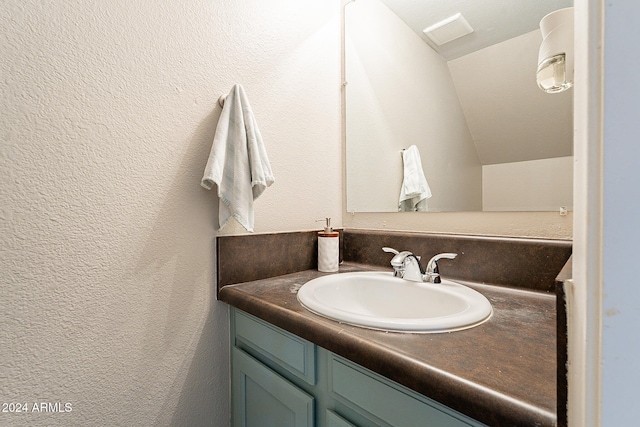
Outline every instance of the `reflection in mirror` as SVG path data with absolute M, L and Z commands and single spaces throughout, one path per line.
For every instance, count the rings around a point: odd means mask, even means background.
M 566 0 L 523 2 L 512 0 L 450 2 L 445 0 L 358 0 L 345 5 L 346 154 L 347 212 L 394 212 L 399 210 L 399 197 L 403 181 L 403 163 L 402 150 L 414 145 L 418 148 L 425 177 L 432 195 L 426 202 L 425 211 L 557 211 L 562 207 L 572 208 L 572 90 L 556 94 L 545 94 L 536 85 L 537 58 L 541 40 L 538 24 L 542 17 L 553 10 L 572 5 Z M 439 47 L 421 31 L 426 27 L 460 12 L 475 31 Z

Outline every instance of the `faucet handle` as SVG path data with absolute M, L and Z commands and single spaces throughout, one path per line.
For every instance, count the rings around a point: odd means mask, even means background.
M 455 253 L 439 253 L 441 254 L 437 254 L 430 259 L 427 265 L 427 272 L 437 272 L 438 265 L 438 261 L 441 259 L 452 259 L 456 258 L 457 254 Z
M 394 269 L 395 270 L 402 267 L 403 262 L 405 257 L 410 253 L 406 251 L 401 252 L 395 249 L 388 247 L 382 247 L 382 250 L 387 253 L 392 253 L 394 256 L 390 262 Z
M 413 255 L 408 251 L 404 251 L 400 252 L 392 248 L 388 247 L 384 247 L 381 249 L 385 252 L 394 254 L 393 258 L 391 259 L 390 263 L 394 271 L 394 276 L 399 277 L 403 277 L 404 273 L 404 264 L 405 258 L 409 255 Z
M 455 253 L 442 253 L 434 256 L 430 259 L 427 265 L 425 274 L 429 276 L 433 281 L 433 283 L 440 283 L 440 277 L 438 265 L 438 261 L 441 259 L 452 259 L 456 258 L 457 254 Z

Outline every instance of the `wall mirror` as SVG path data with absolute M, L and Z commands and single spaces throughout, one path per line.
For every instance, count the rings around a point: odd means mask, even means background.
M 423 210 L 430 212 L 469 211 L 556 211 L 563 207 L 572 209 L 573 90 L 555 94 L 544 93 L 536 84 L 537 55 L 542 39 L 539 29 L 540 18 L 554 10 L 572 6 L 572 0 L 537 0 L 533 3 L 514 0 L 356 0 L 344 6 L 344 38 L 347 212 L 397 212 L 404 171 L 402 150 L 414 145 L 418 148 L 425 177 L 432 195 Z M 473 31 L 468 34 L 438 46 L 422 30 L 460 12 Z

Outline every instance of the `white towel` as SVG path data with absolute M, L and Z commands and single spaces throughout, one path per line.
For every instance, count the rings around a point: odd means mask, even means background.
M 419 150 L 414 144 L 403 151 L 402 155 L 404 166 L 404 177 L 399 199 L 399 211 L 427 211 L 427 206 L 426 200 L 432 197 L 431 191 L 423 172 Z
M 232 216 L 249 232 L 253 232 L 254 218 L 253 201 L 259 197 L 265 189 L 275 181 L 261 135 L 247 97 L 241 85 L 235 84 L 227 96 L 216 130 L 211 151 L 201 183 L 204 188 L 212 189 L 215 182 L 220 200 L 219 209 L 219 229 L 223 228 Z

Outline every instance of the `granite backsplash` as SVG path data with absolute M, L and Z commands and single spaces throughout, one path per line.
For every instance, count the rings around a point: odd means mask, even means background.
M 435 254 L 446 252 L 458 253 L 455 260 L 440 260 L 440 273 L 447 278 L 503 286 L 515 287 L 551 293 L 556 292 L 556 278 L 571 255 L 572 241 L 502 237 L 493 237 L 368 230 L 339 230 L 340 234 L 340 259 L 350 262 L 390 268 L 391 255 L 380 250 L 385 246 L 401 250 L 408 250 L 422 257 L 424 263 Z M 217 272 L 218 290 L 225 285 L 262 279 L 317 268 L 317 231 L 274 233 L 217 237 Z

